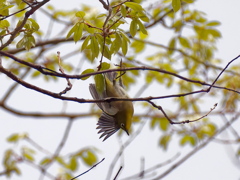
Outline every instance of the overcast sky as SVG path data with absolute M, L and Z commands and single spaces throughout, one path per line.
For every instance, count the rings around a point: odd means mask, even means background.
M 216 179 L 221 180 L 230 179 L 232 180 L 240 178 L 239 168 L 234 164 L 233 159 L 229 154 L 232 150 L 230 146 L 226 147 L 220 144 L 212 143 L 196 154 L 165 178 L 167 180 L 174 180 L 178 179 L 191 180 Z M 223 37 L 219 41 L 216 56 L 226 61 L 220 66 L 224 67 L 228 61 L 240 54 L 240 34 L 240 25 L 239 21 L 240 13 L 239 9 L 240 5 L 240 0 L 216 0 L 200 1 L 191 7 L 200 10 L 206 13 L 209 20 L 219 20 L 222 24 L 219 29 Z M 30 136 L 37 142 L 51 151 L 54 151 L 60 140 L 62 138 L 63 132 L 67 124 L 67 120 L 22 118 L 8 114 L 0 109 L 0 125 L 0 159 L 2 159 L 4 150 L 11 147 L 19 148 L 19 146 L 13 146 L 5 142 L 5 138 L 13 133 L 22 132 L 28 132 Z M 96 134 L 96 118 L 78 120 L 74 123 L 67 142 L 61 154 L 65 154 L 86 146 L 94 146 L 100 149 L 98 154 L 99 160 L 105 158 L 104 162 L 94 169 L 81 177 L 81 180 L 100 179 L 105 179 L 107 170 L 119 148 L 119 141 L 115 135 L 103 143 Z M 177 142 L 171 144 L 167 153 L 163 152 L 158 146 L 156 142 L 160 136 L 158 130 L 149 131 L 149 124 L 146 124 L 141 133 L 135 140 L 126 150 L 124 154 L 124 159 L 125 165 L 121 174 L 120 179 L 139 172 L 141 159 L 143 156 L 145 159 L 145 167 L 147 168 L 159 163 L 164 162 L 177 154 L 176 149 L 179 146 Z M 22 106 L 22 109 L 28 111 L 37 111 L 39 107 L 43 111 L 52 111 L 52 109 L 62 108 L 62 103 L 58 100 L 50 100 L 52 104 L 50 109 L 48 102 L 51 97 L 47 97 L 43 95 L 37 97 L 40 99 L 34 99 L 37 93 L 30 90 L 27 90 L 23 87 L 19 87 L 9 103 L 15 104 L 18 108 Z M 68 9 L 79 7 L 79 2 L 90 3 L 98 8 L 102 9 L 101 4 L 96 0 L 87 1 L 73 0 L 65 1 L 53 0 L 49 3 L 62 9 Z M 23 176 L 13 176 L 13 180 L 28 179 L 38 179 L 40 172 L 22 164 Z M 0 92 L 5 92 L 12 82 L 3 75 L 0 75 Z M 81 83 L 75 83 L 75 93 L 79 93 L 78 90 L 88 98 L 90 98 L 88 88 L 84 89 Z M 73 112 L 78 110 L 83 112 L 83 108 L 87 110 L 86 104 L 69 103 L 69 107 Z M 37 85 L 58 90 L 64 87 L 65 83 L 61 84 L 60 88 L 54 84 L 44 84 L 44 81 L 40 81 Z M 180 149 L 182 155 L 187 153 L 192 149 L 188 146 Z M 81 166 L 77 175 L 87 170 L 87 166 Z M 119 162 L 115 168 L 113 174 L 116 174 L 119 167 Z M 121 142 L 125 142 L 129 137 L 124 135 Z M 66 49 L 60 51 L 66 55 L 66 51 Z M 160 170 L 163 172 L 168 166 L 166 166 Z M 52 171 L 58 172 L 59 168 Z M 135 130 L 140 126 L 136 125 Z M 89 79 L 88 83 L 93 80 Z

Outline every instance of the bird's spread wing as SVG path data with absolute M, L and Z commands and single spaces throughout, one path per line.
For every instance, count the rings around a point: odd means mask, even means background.
M 102 102 L 98 102 L 100 103 L 96 103 L 101 110 L 107 114 L 111 115 L 115 115 L 118 111 L 119 110 L 110 104 L 112 103 Z M 90 92 L 93 98 L 94 99 L 98 100 L 99 99 L 103 99 L 108 98 L 106 94 L 106 92 L 100 93 L 98 93 L 96 88 L 95 84 L 90 84 L 89 87 Z
M 118 125 L 115 119 L 113 118 L 115 117 L 110 116 L 107 114 L 103 112 L 97 124 L 97 129 L 100 129 L 98 133 L 102 133 L 100 137 L 100 138 L 104 137 L 103 141 L 104 141 L 120 129 L 120 127 L 118 127 Z

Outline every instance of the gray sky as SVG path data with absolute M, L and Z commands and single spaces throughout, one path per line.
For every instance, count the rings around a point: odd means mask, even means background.
M 223 146 L 222 144 L 212 143 L 196 154 L 166 177 L 165 180 L 173 180 L 180 179 L 189 180 L 216 179 L 220 180 L 229 179 L 240 179 L 239 168 L 233 164 L 233 158 L 229 154 L 233 149 L 229 146 Z M 220 67 L 224 67 L 226 63 L 239 54 L 240 33 L 240 25 L 239 21 L 240 13 L 239 9 L 240 5 L 240 0 L 234 0 L 227 1 L 223 0 L 215 0 L 199 1 L 192 7 L 206 13 L 209 20 L 219 20 L 222 24 L 219 28 L 222 34 L 222 38 L 218 41 L 218 51 L 215 56 L 224 60 Z M 7 114 L 0 109 L 1 116 L 0 121 L 2 125 L 0 128 L 1 135 L 0 144 L 0 160 L 4 150 L 11 147 L 20 148 L 17 145 L 13 146 L 3 139 L 13 133 L 26 132 L 37 142 L 51 151 L 54 151 L 60 140 L 67 123 L 67 120 L 22 118 Z M 96 129 L 96 118 L 78 120 L 74 123 L 67 142 L 61 154 L 66 154 L 74 149 L 78 149 L 87 146 L 95 146 L 100 150 L 98 154 L 99 162 L 102 158 L 106 158 L 99 166 L 81 177 L 81 180 L 97 179 L 105 179 L 110 164 L 115 155 L 120 147 L 119 142 L 115 135 L 103 143 L 98 137 Z M 123 157 L 120 161 L 124 161 L 124 167 L 121 173 L 120 179 L 139 172 L 141 159 L 143 156 L 145 159 L 145 167 L 147 168 L 166 161 L 177 154 L 176 147 L 180 152 L 182 156 L 187 153 L 192 149 L 187 146 L 182 148 L 178 148 L 178 141 L 171 143 L 167 152 L 163 152 L 156 144 L 160 136 L 158 129 L 150 131 L 148 122 L 144 127 L 142 132 L 126 150 Z M 53 110 L 62 109 L 62 103 L 58 100 L 50 100 L 52 103 L 50 109 L 48 105 L 49 97 L 42 95 L 37 99 L 33 98 L 38 94 L 30 90 L 27 90 L 23 87 L 19 87 L 9 103 L 15 104 L 18 108 L 22 106 L 25 111 L 34 111 L 38 110 L 51 112 Z M 82 1 L 76 0 L 64 1 L 54 0 L 50 3 L 64 9 L 79 8 L 79 2 L 90 3 L 98 8 L 102 8 L 101 4 L 97 1 Z M 22 172 L 23 176 L 13 176 L 13 180 L 28 179 L 38 179 L 39 172 L 25 165 L 21 165 Z M 82 95 L 87 98 L 91 98 L 87 88 L 83 89 L 93 80 L 89 78 L 89 81 L 83 82 L 78 81 L 74 83 L 73 95 L 77 94 Z M 58 87 L 53 83 L 44 84 L 46 82 L 37 80 L 38 85 L 56 91 L 63 89 L 66 83 L 63 80 Z M 69 103 L 67 108 L 71 111 L 83 111 L 89 107 L 84 104 Z M 3 75 L 0 75 L 0 82 L 5 85 L 0 85 L 0 92 L 6 91 L 8 86 L 12 82 Z M 89 168 L 83 165 L 75 175 L 77 175 L 85 171 Z M 112 174 L 116 174 L 120 164 L 118 162 Z M 121 142 L 125 142 L 129 137 L 124 135 Z M 158 171 L 162 172 L 170 166 L 166 166 Z M 55 165 L 51 170 L 59 172 Z M 65 54 L 66 49 L 62 48 L 61 52 Z M 135 125 L 134 130 L 137 130 L 139 125 Z M 207 108 L 211 109 L 212 105 L 210 104 Z M 130 90 L 131 95 L 135 94 Z M 150 90 L 145 93 L 152 93 Z M 84 82 L 86 86 L 83 86 Z

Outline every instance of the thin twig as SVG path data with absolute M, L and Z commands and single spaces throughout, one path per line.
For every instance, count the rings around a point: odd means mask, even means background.
M 60 96 L 64 94 L 65 94 L 72 89 L 72 85 L 69 79 L 70 78 L 66 78 L 67 82 L 67 86 L 68 85 L 64 90 L 59 93 Z M 59 71 L 63 74 L 65 74 L 65 73 L 61 65 L 61 62 L 60 53 L 58 50 L 57 54 L 59 67 Z
M 0 20 L 1 21 L 10 17 L 23 11 L 31 7 L 32 6 L 28 6 L 18 11 L 7 16 L 5 16 L 2 18 Z
M 189 123 L 201 120 L 202 119 L 207 116 L 216 108 L 217 104 L 218 103 L 214 104 L 214 107 L 210 109 L 211 110 L 204 115 L 196 119 L 192 120 L 177 121 L 177 122 L 172 121 L 165 112 L 162 107 L 157 105 L 151 101 L 146 101 L 149 103 L 154 107 L 161 111 L 164 115 L 167 120 L 168 120 L 170 124 L 182 124 Z
M 240 56 L 239 54 L 238 56 L 231 60 L 219 74 L 217 77 L 208 89 L 208 93 L 214 85 L 223 73 L 233 61 L 237 60 Z
M 218 66 L 212 64 L 207 61 L 207 62 L 202 61 L 200 60 L 196 57 L 192 55 L 189 55 L 188 53 L 181 49 L 177 48 L 172 48 L 165 45 L 153 42 L 147 40 L 143 40 L 135 37 L 130 37 L 134 40 L 145 43 L 146 44 L 151 45 L 153 46 L 162 48 L 168 50 L 179 52 L 180 54 L 193 60 L 204 65 L 206 67 L 210 67 L 214 69 L 221 70 L 222 72 L 222 68 Z M 240 75 L 239 73 L 234 72 L 230 70 L 225 70 L 228 72 L 233 74 L 234 73 Z M 121 53 L 120 55 L 122 56 Z M 124 57 L 126 58 L 125 55 Z M 238 58 L 237 56 L 236 58 Z M 132 62 L 132 59 L 131 60 Z
M 47 150 L 38 144 L 29 137 L 27 136 L 23 139 L 25 140 L 30 144 L 36 148 L 38 150 L 48 155 L 52 155 L 52 153 L 51 153 Z
M 122 170 L 122 166 L 121 165 L 116 175 L 113 179 L 114 180 L 116 180 L 121 170 Z
M 74 113 L 51 113 L 31 112 L 25 112 L 14 109 L 5 104 L 4 105 L 1 101 L 0 104 L 1 108 L 9 112 L 19 116 L 30 117 L 36 117 L 33 119 L 41 118 L 42 121 L 44 117 L 45 118 L 57 118 L 58 120 L 64 118 L 73 118 L 71 119 L 80 118 L 86 118 L 92 116 L 100 116 L 100 113 L 97 112 L 93 113 L 78 113 L 80 114 Z
M 132 1 L 130 0 L 126 0 L 122 2 L 120 2 L 120 3 L 113 6 L 112 7 L 112 8 L 116 8 L 116 7 L 120 6 L 126 2 Z
M 174 164 L 163 173 L 160 175 L 154 178 L 153 179 L 153 180 L 157 180 L 162 179 L 170 173 L 175 169 L 178 167 L 188 159 L 198 152 L 200 150 L 210 143 L 214 138 L 225 130 L 233 123 L 237 120 L 240 114 L 240 113 L 237 113 L 229 122 L 229 123 L 224 124 L 214 135 L 208 138 L 201 144 L 192 150 L 186 155 L 177 162 Z
M 143 122 L 137 131 L 126 141 L 117 153 L 114 158 L 109 168 L 108 172 L 107 177 L 106 179 L 108 180 L 110 179 L 114 168 L 116 163 L 121 156 L 123 152 L 140 133 L 146 122 L 147 121 Z
M 144 170 L 145 175 L 149 174 L 149 173 L 153 172 L 153 171 L 163 167 L 171 163 L 175 160 L 180 156 L 180 153 L 177 153 L 177 154 L 168 160 L 164 162 L 160 163 L 149 168 Z M 131 176 L 121 179 L 122 180 L 137 179 L 135 178 L 141 177 L 141 172 L 134 175 L 131 175 Z
M 83 175 L 91 170 L 97 166 L 105 160 L 105 159 L 104 157 L 101 161 L 91 167 L 91 168 L 77 176 L 71 179 L 72 180 L 73 180 Z
M 25 13 L 25 16 L 21 23 L 22 24 L 19 24 L 11 34 L 11 36 L 7 42 L 0 47 L 0 50 L 4 49 L 6 47 L 13 41 L 19 32 L 24 26 L 26 23 L 28 19 L 33 13 L 44 5 L 51 0 L 43 0 L 43 1 L 38 3 L 37 5 L 33 6 L 30 10 Z
M 62 139 L 56 149 L 54 153 L 51 158 L 51 161 L 44 166 L 43 169 L 42 173 L 40 177 L 40 179 L 44 177 L 46 172 L 47 172 L 47 170 L 57 157 L 59 156 L 60 152 L 64 146 L 66 142 L 69 135 L 69 133 L 73 123 L 73 119 L 69 119 L 68 122 L 67 126 L 63 135 Z

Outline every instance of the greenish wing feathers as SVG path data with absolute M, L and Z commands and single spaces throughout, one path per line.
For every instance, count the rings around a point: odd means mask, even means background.
M 106 113 L 110 115 L 115 115 L 118 111 L 118 109 L 112 106 L 111 103 L 103 102 L 98 102 L 100 103 L 96 103 L 101 110 Z M 93 98 L 94 99 L 98 100 L 100 99 L 104 99 L 108 98 L 106 94 L 106 92 L 101 93 L 103 94 L 98 93 L 96 88 L 95 84 L 90 84 L 89 87 L 90 92 Z

